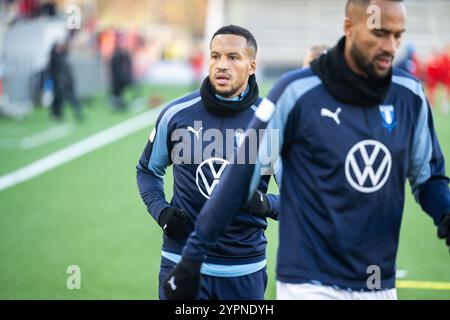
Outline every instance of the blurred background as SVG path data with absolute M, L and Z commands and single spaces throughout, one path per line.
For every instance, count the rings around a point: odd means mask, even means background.
M 147 212 L 139 197 L 135 181 L 135 166 L 163 104 L 197 89 L 207 73 L 209 41 L 213 33 L 224 24 L 236 24 L 250 29 L 258 43 L 258 78 L 261 93 L 265 95 L 275 79 L 288 70 L 301 67 L 304 56 L 313 45 L 322 44 L 333 46 L 342 35 L 345 0 L 133 0 L 0 0 L 0 299 L 156 299 L 162 232 Z M 408 12 L 407 31 L 395 64 L 422 80 L 433 107 L 436 128 L 445 157 L 450 158 L 449 96 L 450 92 L 450 0 L 409 0 L 405 2 Z M 435 226 L 408 194 L 401 236 L 398 264 L 399 298 L 450 299 L 450 258 L 444 244 L 437 240 Z M 268 230 L 269 285 L 265 296 L 269 299 L 275 298 L 274 273 L 277 242 L 277 224 L 271 221 Z M 68 289 L 68 266 L 79 266 L 81 273 L 81 289 Z M 171 171 L 166 176 L 166 197 L 170 199 L 172 192 Z M 277 192 L 276 185 L 271 185 L 272 192 Z
M 107 90 L 112 75 L 111 62 L 118 47 L 131 59 L 130 84 L 156 83 L 189 85 L 202 78 L 206 73 L 205 57 L 208 57 L 208 46 L 211 35 L 222 25 L 231 23 L 244 26 L 253 32 L 259 44 L 258 63 L 258 77 L 263 80 L 276 78 L 284 71 L 301 66 L 302 59 L 310 47 L 319 43 L 333 45 L 342 33 L 345 0 L 300 1 L 282 0 L 275 2 L 268 0 L 136 0 L 131 3 L 125 0 L 62 0 L 54 1 L 40 0 L 1 0 L 0 5 L 0 78 L 2 82 L 0 109 L 2 114 L 21 118 L 41 104 L 45 106 L 52 104 L 48 92 L 52 92 L 52 79 L 48 72 L 52 47 L 59 41 L 68 43 L 68 57 L 78 97 L 88 97 L 100 91 Z M 427 82 L 432 91 L 441 80 L 435 69 L 441 69 L 443 57 L 449 54 L 450 22 L 447 18 L 450 8 L 450 2 L 445 0 L 417 1 L 408 1 L 408 29 L 401 52 L 398 56 L 397 61 Z

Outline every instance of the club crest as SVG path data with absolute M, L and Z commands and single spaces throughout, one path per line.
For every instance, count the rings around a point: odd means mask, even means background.
M 393 130 L 397 125 L 395 114 L 394 106 L 392 105 L 380 105 L 379 108 L 381 117 L 383 122 L 383 126 L 390 132 L 394 131 Z

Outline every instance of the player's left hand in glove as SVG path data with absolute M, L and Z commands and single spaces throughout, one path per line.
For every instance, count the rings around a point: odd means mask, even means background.
M 168 278 L 164 281 L 163 286 L 164 291 L 166 296 L 168 300 L 194 300 L 198 298 L 200 287 L 200 276 L 201 262 L 197 261 L 188 260 L 183 258 L 173 271 L 169 274 Z
M 166 207 L 161 213 L 159 218 L 158 223 L 161 227 L 165 235 L 177 241 L 184 241 L 190 235 L 187 229 L 188 218 L 188 214 L 185 209 L 172 207 Z
M 263 193 L 256 189 L 251 198 L 244 206 L 243 209 L 248 212 L 256 216 L 264 218 L 266 217 L 270 210 L 270 207 L 268 199 L 266 194 Z
M 438 237 L 442 239 L 446 239 L 446 243 L 450 248 L 450 213 L 448 213 L 441 222 L 438 227 Z

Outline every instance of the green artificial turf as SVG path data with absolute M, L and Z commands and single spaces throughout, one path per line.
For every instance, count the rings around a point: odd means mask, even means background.
M 0 192 L 0 299 L 157 299 L 157 288 L 162 232 L 147 212 L 138 194 L 135 176 L 135 167 L 153 126 L 149 125 L 149 129 L 144 129 L 35 178 Z M 414 201 L 407 187 L 408 193 L 405 207 L 398 258 L 398 269 L 407 270 L 407 277 L 403 280 L 418 280 L 450 283 L 450 256 L 444 242 L 438 240 L 431 220 Z M 103 94 L 86 102 L 86 122 L 76 125 L 75 133 L 70 137 L 27 151 L 11 147 L 0 149 L 0 175 L 10 172 L 99 131 L 131 117 L 147 109 L 147 104 L 140 111 L 112 112 L 107 106 L 107 100 Z M 48 118 L 47 110 L 40 109 L 23 121 L 0 119 L 0 138 L 21 138 L 35 133 L 54 125 Z M 278 237 L 277 223 L 271 220 L 267 231 L 269 284 L 266 293 L 266 299 L 275 299 L 275 266 Z M 398 289 L 400 299 L 450 299 L 450 290 Z M 450 116 L 445 117 L 437 111 L 435 116 L 436 128 L 445 157 L 450 160 Z M 138 93 L 148 97 L 159 93 L 167 101 L 186 93 L 187 88 L 149 87 Z M 79 265 L 81 272 L 81 290 L 70 290 L 65 286 L 69 275 L 65 272 L 70 265 Z M 172 177 L 170 169 L 166 176 L 166 194 L 169 199 L 172 191 Z M 74 121 L 67 109 L 68 121 Z M 273 183 L 270 190 L 278 192 Z M 447 161 L 447 173 L 450 168 Z

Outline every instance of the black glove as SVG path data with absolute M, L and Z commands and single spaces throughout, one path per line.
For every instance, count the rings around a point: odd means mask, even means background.
M 162 228 L 165 235 L 177 241 L 181 241 L 186 239 L 189 235 L 188 228 L 188 214 L 186 210 L 180 208 L 170 207 L 166 207 L 161 213 L 159 218 L 158 223 Z
M 450 248 L 450 213 L 448 213 L 441 222 L 438 227 L 438 237 L 442 239 L 446 239 L 446 243 Z
M 195 261 L 187 260 L 183 258 L 173 271 L 169 274 L 168 278 L 164 281 L 163 286 L 164 291 L 166 296 L 168 300 L 193 300 L 197 299 L 199 295 L 200 285 L 200 276 L 201 262 Z
M 252 196 L 252 198 L 245 204 L 243 209 L 248 212 L 254 215 L 259 217 L 264 218 L 266 217 L 270 210 L 270 206 L 267 195 L 263 193 L 258 190 L 256 190 Z

